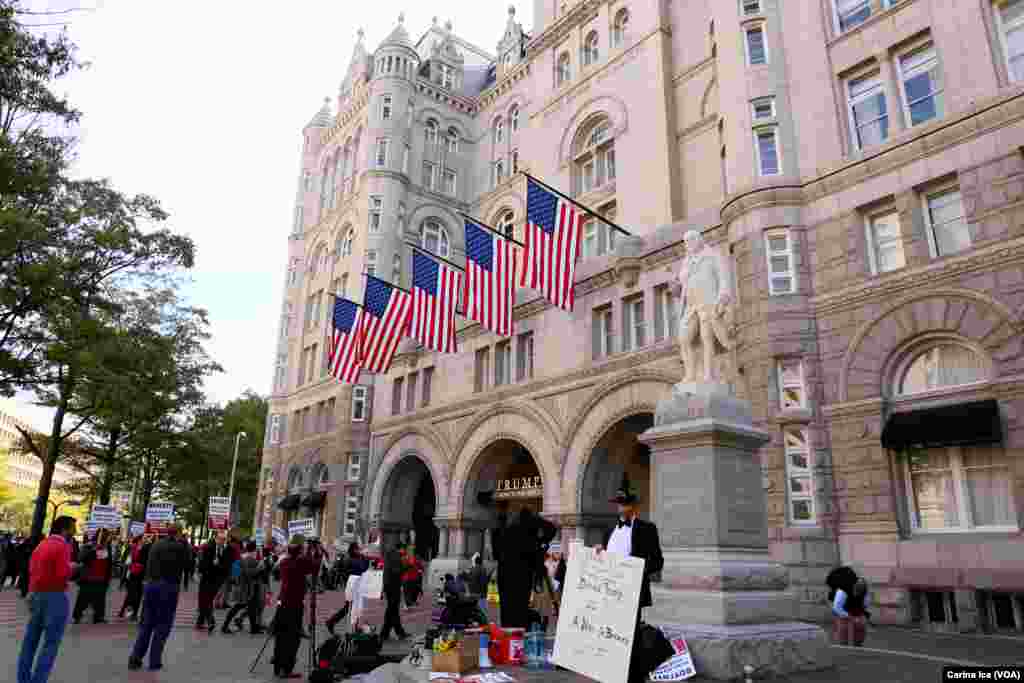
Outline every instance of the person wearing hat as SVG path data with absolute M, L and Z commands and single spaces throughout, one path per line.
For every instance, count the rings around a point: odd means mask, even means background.
M 307 590 L 306 581 L 308 577 L 314 575 L 320 568 L 322 557 L 319 547 L 308 543 L 302 534 L 295 534 L 291 539 L 285 556 L 279 564 L 281 580 L 277 608 L 273 621 L 275 644 L 273 662 L 276 676 L 284 679 L 301 678 L 301 674 L 293 673 L 302 636 L 304 599 Z
M 608 552 L 645 559 L 645 564 L 637 620 L 639 624 L 643 608 L 653 606 L 650 584 L 651 576 L 661 572 L 664 565 L 658 530 L 654 523 L 639 519 L 637 507 L 639 499 L 631 490 L 628 479 L 624 476 L 622 486 L 610 501 L 617 504 L 619 509 L 619 522 L 607 535 L 603 548 Z

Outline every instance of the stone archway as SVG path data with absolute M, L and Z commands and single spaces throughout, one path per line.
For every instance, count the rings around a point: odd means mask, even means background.
M 414 542 L 417 554 L 423 557 L 435 557 L 438 552 L 438 532 L 434 522 L 437 511 L 437 489 L 429 468 L 425 462 L 415 454 L 408 453 L 390 470 L 383 484 L 379 510 L 375 524 L 381 533 L 382 546 L 387 547 L 399 542 Z

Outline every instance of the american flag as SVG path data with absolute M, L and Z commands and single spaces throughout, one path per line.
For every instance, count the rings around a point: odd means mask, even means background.
M 361 330 L 363 311 L 356 303 L 342 298 L 336 298 L 333 313 L 333 332 L 330 342 L 329 364 L 331 375 L 343 383 L 355 384 L 362 366 L 362 341 Z
M 412 306 L 412 295 L 372 276 L 368 276 L 364 297 L 362 355 L 365 368 L 368 372 L 379 373 L 386 372 L 403 336 L 407 333 Z
M 456 339 L 455 314 L 462 283 L 462 273 L 419 252 L 413 252 L 413 307 L 411 329 L 411 336 L 428 348 L 439 352 L 452 353 L 456 352 Z
M 519 285 L 541 291 L 549 301 L 561 308 L 571 311 L 574 303 L 574 272 L 580 246 L 583 214 L 570 202 L 547 190 L 528 178 L 527 197 L 527 217 L 525 229 L 524 263 Z
M 511 240 L 483 228 L 467 218 L 465 222 L 467 263 L 466 274 L 466 317 L 480 323 L 483 327 L 503 336 L 511 336 L 513 329 L 513 315 L 516 265 L 518 249 Z

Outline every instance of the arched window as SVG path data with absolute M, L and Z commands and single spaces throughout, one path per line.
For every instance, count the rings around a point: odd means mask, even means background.
M 622 46 L 625 41 L 626 33 L 628 29 L 629 15 L 628 10 L 622 8 L 615 16 L 612 29 L 612 46 L 617 48 Z
M 311 276 L 315 276 L 321 267 L 324 260 L 324 254 L 325 248 L 323 244 L 316 247 L 310 262 L 309 270 Z
M 584 43 L 583 50 L 583 62 L 584 66 L 589 66 L 597 63 L 599 56 L 599 40 L 597 31 L 592 31 L 587 37 Z
M 432 119 L 427 120 L 425 136 L 427 145 L 436 145 L 438 142 L 438 125 L 436 121 Z
M 505 175 L 505 167 L 504 160 L 499 159 L 494 162 L 493 171 L 493 184 L 495 187 L 503 182 Z
M 500 117 L 495 119 L 493 126 L 493 137 L 495 145 L 501 144 L 504 140 L 504 120 Z
M 987 367 L 985 361 L 976 352 L 958 343 L 944 342 L 919 353 L 905 366 L 900 374 L 896 394 L 901 395 L 909 395 L 972 384 L 985 380 Z
M 562 52 L 558 57 L 556 73 L 556 84 L 560 86 L 568 82 L 571 78 L 571 66 L 570 57 L 568 52 Z
M 344 238 L 342 252 L 342 256 L 349 256 L 352 254 L 354 242 L 355 234 L 354 230 L 350 228 L 346 233 Z
M 519 109 L 518 105 L 514 105 L 511 109 L 509 115 L 510 125 L 510 129 L 512 133 L 516 132 L 519 128 Z
M 453 127 L 449 127 L 445 140 L 447 151 L 453 153 L 458 153 L 459 136 L 458 131 Z
M 601 116 L 581 128 L 574 143 L 574 189 L 577 194 L 589 192 L 614 181 L 616 176 L 615 151 L 610 122 L 606 117 Z
M 332 208 L 336 203 L 336 199 L 341 189 L 341 185 L 343 182 L 343 157 L 342 152 L 339 148 L 335 153 L 334 160 L 334 167 L 332 173 Z
M 303 485 L 303 473 L 302 468 L 293 465 L 290 469 L 288 479 L 288 491 L 291 492 L 301 489 Z
M 422 248 L 441 257 L 446 258 L 450 256 L 450 244 L 447 232 L 437 221 L 431 220 L 427 220 L 422 225 L 420 231 L 420 239 Z
M 496 222 L 496 229 L 508 238 L 515 238 L 515 216 L 513 211 L 509 209 L 501 212 Z

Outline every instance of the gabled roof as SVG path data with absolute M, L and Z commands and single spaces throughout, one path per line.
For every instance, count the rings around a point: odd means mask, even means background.
M 307 125 L 307 127 L 329 127 L 333 125 L 334 121 L 330 106 L 330 98 L 326 97 L 325 96 L 323 105 L 314 117 L 310 121 Z

